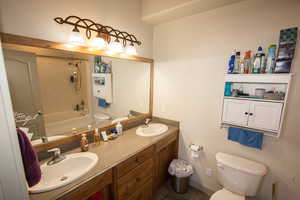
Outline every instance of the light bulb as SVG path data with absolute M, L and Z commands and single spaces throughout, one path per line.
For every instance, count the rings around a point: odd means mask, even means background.
M 72 31 L 69 37 L 69 44 L 74 45 L 85 45 L 85 43 L 84 39 L 77 28 L 76 26 Z
M 126 47 L 125 52 L 126 55 L 135 56 L 137 55 L 137 53 L 136 49 L 133 44 L 130 44 L 130 45 Z
M 91 46 L 96 49 L 106 49 L 108 44 L 107 43 L 103 38 L 98 35 L 91 41 Z
M 117 38 L 116 40 L 112 42 L 109 44 L 109 49 L 108 47 L 109 52 L 116 53 L 122 53 L 124 51 L 124 47 L 123 46 L 119 41 Z

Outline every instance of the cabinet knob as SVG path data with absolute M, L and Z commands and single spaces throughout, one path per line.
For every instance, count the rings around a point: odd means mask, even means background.
M 245 115 L 248 115 L 248 112 L 245 112 Z
M 252 114 L 254 113 L 249 113 L 250 116 L 254 115 Z

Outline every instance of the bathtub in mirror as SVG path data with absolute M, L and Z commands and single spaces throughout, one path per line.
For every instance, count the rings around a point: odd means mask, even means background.
M 111 125 L 120 121 L 124 122 L 141 115 L 146 115 L 150 113 L 151 99 L 151 67 L 149 62 L 139 62 L 123 59 L 85 54 L 59 50 L 40 48 L 29 46 L 3 43 L 3 48 L 5 63 L 17 127 L 22 127 L 31 139 L 33 145 L 38 145 L 44 143 L 63 139 L 96 127 L 106 127 Z

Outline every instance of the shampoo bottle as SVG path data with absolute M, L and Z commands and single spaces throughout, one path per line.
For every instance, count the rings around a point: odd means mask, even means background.
M 240 52 L 236 52 L 234 66 L 234 73 L 236 74 L 240 72 Z
M 230 74 L 234 73 L 234 69 L 235 65 L 234 67 L 235 61 L 235 53 L 236 55 L 235 51 L 233 51 L 229 61 L 228 70 L 228 74 Z
M 262 55 L 264 55 L 262 51 L 262 47 L 258 47 L 258 52 L 255 54 L 253 64 L 252 74 L 253 73 L 255 74 L 260 73 L 263 60 L 264 56 Z
M 251 55 L 251 51 L 247 51 L 245 54 L 244 59 L 244 66 L 245 68 L 244 73 L 247 73 L 245 74 L 251 73 L 252 69 L 252 64 Z

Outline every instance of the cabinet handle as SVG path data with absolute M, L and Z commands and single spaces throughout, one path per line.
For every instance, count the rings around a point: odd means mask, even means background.
M 139 162 L 139 158 L 137 156 L 135 159 L 136 162 Z
M 245 115 L 248 115 L 248 112 L 245 112 Z
M 254 113 L 249 113 L 250 116 L 254 115 L 252 114 Z

